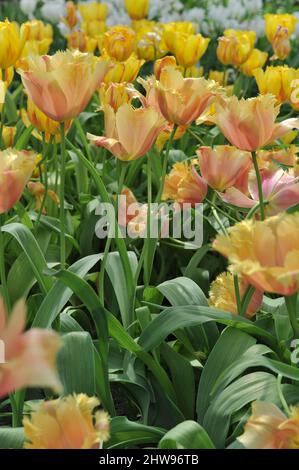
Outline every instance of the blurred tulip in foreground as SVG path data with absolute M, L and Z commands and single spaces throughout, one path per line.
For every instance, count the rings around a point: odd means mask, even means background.
M 219 275 L 211 284 L 209 294 L 209 306 L 234 314 L 238 314 L 237 302 L 235 296 L 234 277 L 230 272 L 226 272 Z M 246 315 L 247 318 L 252 318 L 262 305 L 263 292 L 256 289 L 247 308 Z M 241 301 L 242 301 L 249 285 L 241 279 L 239 279 L 239 288 Z
M 100 449 L 103 443 L 109 439 L 109 416 L 103 411 L 96 411 L 94 414 L 94 409 L 99 406 L 100 402 L 96 397 L 89 397 L 84 394 L 79 394 L 62 397 L 56 400 L 43 402 L 38 405 L 35 411 L 33 411 L 30 418 L 25 417 L 23 421 L 26 441 L 24 447 L 28 449 Z
M 99 60 L 95 57 L 89 54 L 81 53 L 77 50 L 73 52 L 69 51 L 62 52 L 58 52 L 52 56 L 29 56 L 28 61 L 28 70 L 19 69 L 23 84 L 29 96 L 38 108 L 45 114 L 52 119 L 60 122 L 75 118 L 85 109 L 97 87 L 103 80 L 108 69 L 107 62 Z
M 35 160 L 36 156 L 33 152 L 23 151 L 18 151 L 10 148 L 0 152 L 0 214 L 9 211 L 21 197 L 25 186 L 31 176 L 36 165 Z
M 60 347 L 60 341 L 57 334 L 48 330 L 38 329 L 35 328 L 25 332 L 26 320 L 26 308 L 23 301 L 19 301 L 14 307 L 12 312 L 8 318 L 5 310 L 3 301 L 0 297 L 0 338 L 3 342 L 5 346 L 5 363 L 0 364 L 0 397 L 3 397 L 18 389 L 28 387 L 44 387 L 51 388 L 56 391 L 61 391 L 61 386 L 56 369 L 56 355 Z
M 286 416 L 275 404 L 259 401 L 255 401 L 252 405 L 252 414 L 245 425 L 244 433 L 237 439 L 246 449 L 299 449 L 299 406 L 291 408 L 290 417 Z
M 262 291 L 290 296 L 299 290 L 299 240 L 298 236 L 299 224 L 299 213 L 289 214 L 283 212 L 276 216 L 270 217 L 263 221 L 249 220 L 241 222 L 228 229 L 228 236 L 219 234 L 213 244 L 213 248 L 224 256 L 228 258 L 231 271 L 236 274 L 240 274 L 247 282 Z
M 248 174 L 249 169 L 252 164 L 250 152 L 241 151 L 234 147 L 226 145 L 220 145 L 213 147 L 199 147 L 197 151 L 200 170 L 202 175 L 210 187 L 219 191 L 223 191 L 228 188 L 235 185 L 237 181 L 241 179 L 243 175 Z

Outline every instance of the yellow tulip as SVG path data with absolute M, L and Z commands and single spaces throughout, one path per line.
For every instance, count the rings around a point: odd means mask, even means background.
M 74 29 L 78 22 L 77 8 L 73 1 L 67 1 L 66 6 L 66 15 L 63 19 L 63 22 L 68 26 L 71 31 Z
M 0 69 L 6 69 L 14 65 L 21 55 L 25 42 L 28 38 L 29 33 L 29 29 L 26 25 L 20 33 L 18 26 L 14 23 L 12 23 L 7 20 L 3 21 L 5 22 L 0 22 Z
M 109 416 L 103 411 L 92 412 L 100 403 L 96 397 L 89 397 L 84 394 L 78 394 L 64 397 L 51 401 L 43 402 L 37 406 L 36 410 L 32 413 L 30 418 L 25 417 L 23 422 L 26 441 L 24 447 L 28 449 L 100 449 L 103 443 L 109 439 Z
M 243 31 L 237 30 L 229 29 L 224 31 L 224 35 L 218 39 L 217 56 L 219 61 L 225 65 L 230 65 L 239 66 L 245 62 L 249 57 L 253 49 L 256 36 L 255 32 L 251 31 Z
M 240 70 L 246 75 L 249 76 L 253 76 L 254 74 L 254 70 L 258 68 L 262 68 L 265 64 L 267 60 L 269 54 L 258 49 L 254 48 L 250 54 L 247 60 L 240 66 Z
M 144 60 L 139 60 L 133 53 L 125 62 L 112 61 L 112 59 L 109 63 L 110 68 L 105 75 L 104 79 L 104 83 L 108 84 L 112 82 L 117 83 L 126 82 L 131 83 L 129 82 L 134 82 L 137 77 L 141 67 L 144 63 Z M 109 60 L 108 56 L 104 54 L 101 58 L 101 60 Z
M 127 11 L 129 15 L 132 20 L 140 20 L 147 17 L 148 16 L 149 8 L 149 0 L 125 0 L 125 6 Z
M 4 145 L 4 148 L 8 148 L 13 146 L 14 139 L 16 134 L 16 127 L 3 126 L 2 139 L 2 141 Z
M 79 11 L 82 17 L 84 22 L 96 21 L 100 21 L 104 22 L 106 20 L 108 13 L 108 5 L 104 3 L 92 2 L 86 3 L 88 2 L 84 3 L 79 3 L 78 6 Z
M 122 62 L 128 59 L 133 52 L 135 47 L 136 33 L 130 28 L 123 26 L 116 26 L 111 28 L 104 34 L 102 43 L 105 50 L 110 57 L 118 61 Z
M 99 96 L 102 110 L 108 105 L 112 107 L 116 111 L 124 104 L 129 103 L 135 98 L 140 98 L 141 94 L 136 90 L 132 84 L 123 82 L 121 83 L 113 83 L 107 84 L 103 83 L 99 89 Z
M 83 31 L 77 30 L 79 31 L 74 31 L 70 34 L 67 37 L 68 45 L 68 49 L 73 50 L 77 49 L 81 52 L 85 52 L 92 53 L 94 52 L 96 48 L 98 43 L 96 39 L 88 36 Z
M 253 74 L 257 83 L 260 94 L 265 94 L 269 93 L 275 96 L 278 103 L 289 102 L 293 89 L 291 85 L 296 78 L 296 70 L 292 68 L 285 66 L 276 66 L 278 67 L 268 66 L 264 72 L 261 68 L 254 70 Z
M 209 79 L 212 80 L 213 80 L 222 86 L 226 86 L 227 84 L 227 74 L 225 71 L 211 70 L 209 72 Z
M 136 51 L 138 58 L 147 61 L 153 61 L 161 58 L 166 55 L 168 51 L 165 43 L 163 37 L 163 27 L 157 23 L 153 28 L 149 30 L 145 29 L 141 29 L 137 34 L 137 42 Z
M 294 15 L 288 14 L 265 14 L 264 19 L 265 17 L 265 30 L 268 41 L 272 43 L 274 39 L 278 29 L 283 28 L 287 29 L 288 33 L 288 38 L 294 33 L 297 21 L 297 19 Z
M 24 31 L 28 31 L 27 35 L 27 39 L 30 41 L 34 40 L 39 41 L 45 38 L 52 39 L 53 39 L 53 29 L 51 25 L 43 23 L 41 20 L 31 20 L 33 21 L 28 21 L 22 24 L 20 28 L 21 35 Z
M 171 22 L 173 23 L 168 23 L 164 24 L 164 40 L 167 47 L 170 52 L 174 52 L 174 44 L 175 36 L 177 33 L 181 33 L 189 35 L 194 35 L 196 31 L 195 30 L 194 24 L 191 22 Z
M 210 40 L 209 38 L 204 38 L 201 34 L 193 35 L 189 35 L 185 33 L 176 33 L 174 38 L 173 47 L 173 52 L 176 57 L 179 64 L 184 67 L 191 67 L 197 63 L 206 51 Z
M 82 22 L 81 27 L 82 30 L 89 36 L 93 38 L 98 38 L 107 30 L 107 26 L 105 21 L 93 20 L 94 21 Z

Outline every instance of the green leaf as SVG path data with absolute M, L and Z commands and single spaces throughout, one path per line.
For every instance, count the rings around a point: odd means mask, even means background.
M 9 428 L 1 427 L 0 430 L 0 449 L 21 449 L 23 448 L 24 438 L 24 433 L 23 428 Z
M 124 448 L 136 445 L 147 444 L 153 444 L 159 441 L 165 432 L 163 429 L 156 427 L 152 427 L 140 424 L 140 423 L 130 421 L 125 417 L 116 417 L 111 420 L 110 431 L 111 437 L 107 445 L 107 449 Z
M 198 423 L 189 420 L 179 424 L 165 434 L 165 435 L 161 440 L 158 447 L 161 449 L 213 449 L 215 448 L 210 438 L 205 430 Z
M 200 305 L 207 306 L 208 304 L 207 300 L 204 294 L 200 288 L 195 282 L 190 279 L 186 277 L 178 277 L 180 278 L 173 279 L 160 284 L 157 288 L 169 301 L 173 305 Z
M 63 336 L 63 348 L 58 352 L 57 361 L 58 369 L 61 381 L 64 387 L 64 394 L 81 393 L 85 393 L 90 396 L 95 395 L 95 376 L 94 353 L 94 347 L 89 333 L 85 332 L 73 332 Z

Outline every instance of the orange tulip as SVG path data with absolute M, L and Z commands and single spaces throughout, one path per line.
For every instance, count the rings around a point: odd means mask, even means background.
M 136 33 L 130 28 L 123 26 L 116 26 L 111 28 L 104 34 L 103 39 L 103 46 L 109 56 L 114 59 L 121 62 L 126 61 L 133 52 L 134 50 L 136 38 Z
M 179 125 L 186 125 L 190 124 L 200 116 L 208 107 L 212 102 L 218 92 L 219 87 L 215 82 L 206 80 L 202 77 L 198 78 L 184 78 L 181 72 L 170 66 L 162 69 L 159 82 L 151 77 L 146 81 L 142 82 L 148 93 L 152 98 L 156 100 L 158 106 L 163 116 L 171 123 Z
M 51 401 L 43 402 L 37 406 L 36 410 L 31 414 L 31 418 L 25 417 L 23 421 L 26 441 L 24 447 L 28 449 L 100 449 L 103 443 L 109 439 L 109 416 L 103 411 L 92 412 L 100 403 L 96 397 L 89 397 L 84 394 L 78 394 L 64 397 Z
M 88 37 L 85 32 L 78 30 L 79 31 L 74 31 L 70 33 L 67 37 L 68 45 L 68 49 L 73 50 L 77 49 L 81 52 L 86 52 L 93 53 L 95 50 L 97 46 L 98 42 L 95 38 Z
M 34 329 L 24 332 L 26 324 L 26 307 L 22 300 L 15 305 L 11 314 L 7 318 L 4 305 L 2 298 L 0 298 L 0 338 L 4 345 L 5 359 L 5 363 L 0 364 L 0 397 L 4 397 L 15 390 L 27 387 L 49 387 L 56 391 L 61 391 L 61 386 L 56 369 L 55 361 L 57 353 L 60 347 L 60 341 L 57 334 L 48 330 Z
M 219 275 L 211 285 L 209 295 L 209 305 L 218 309 L 234 314 L 238 314 L 237 302 L 235 295 L 234 278 L 231 273 L 226 272 Z M 246 318 L 252 318 L 262 305 L 263 292 L 256 290 L 253 295 L 246 311 Z M 247 283 L 241 279 L 239 281 L 239 288 L 241 300 L 243 299 L 248 287 L 248 283 Z
M 277 162 L 287 166 L 293 167 L 296 163 L 298 156 L 299 149 L 294 145 L 289 146 L 291 147 L 285 148 L 280 148 L 268 150 L 259 150 L 257 153 L 260 168 L 265 168 L 269 169 L 269 167 L 273 167 L 273 165 L 277 166 Z
M 171 67 L 178 68 L 176 60 L 177 59 L 173 56 L 166 56 L 166 57 L 156 60 L 154 64 L 154 74 L 157 80 L 160 80 L 162 70 L 166 67 Z
M 216 123 L 224 135 L 231 144 L 242 150 L 254 151 L 264 146 L 273 142 L 287 133 L 292 128 L 299 128 L 299 120 L 294 118 L 288 119 L 279 123 L 275 123 L 280 108 L 276 104 L 275 97 L 271 95 L 262 95 L 254 98 L 237 100 L 239 99 L 235 96 L 223 98 L 216 103 L 216 114 L 208 118 L 213 122 Z
M 62 52 L 58 52 L 52 56 L 32 56 L 28 57 L 28 70 L 19 69 L 23 84 L 29 96 L 38 108 L 45 114 L 52 119 L 60 122 L 75 118 L 84 110 L 97 87 L 103 80 L 108 69 L 108 65 L 105 61 L 101 61 L 89 54 L 81 53 L 77 50 L 73 52 L 69 51 Z
M 213 248 L 229 259 L 231 265 L 230 269 L 234 274 L 239 274 L 250 284 L 262 291 L 290 296 L 299 290 L 299 241 L 298 237 L 299 223 L 299 213 L 289 214 L 283 212 L 276 216 L 270 217 L 263 221 L 249 220 L 239 223 L 228 229 L 228 236 L 224 235 L 219 235 L 213 243 Z
M 170 173 L 166 176 L 162 199 L 163 200 L 174 200 L 180 204 L 185 203 L 189 203 L 193 204 L 202 202 L 207 194 L 207 185 L 203 178 L 198 174 L 193 165 L 190 165 L 186 162 L 175 163 Z
M 249 152 L 241 151 L 237 148 L 226 145 L 220 145 L 213 148 L 209 147 L 199 147 L 197 151 L 199 162 L 200 171 L 210 187 L 219 191 L 223 191 L 228 188 L 235 185 L 243 176 L 247 175 L 252 164 L 251 155 Z
M 0 214 L 9 211 L 20 198 L 24 189 L 36 165 L 35 160 L 36 156 L 33 152 L 19 151 L 12 149 L 7 149 L 0 152 Z
M 91 134 L 87 134 L 88 138 L 97 146 L 106 148 L 116 157 L 121 160 L 126 161 L 134 160 L 146 154 L 153 145 L 158 135 L 162 131 L 166 124 L 159 114 L 157 110 L 151 107 L 143 107 L 136 109 L 130 104 L 126 103 L 119 107 L 116 112 L 109 104 L 103 107 L 105 119 L 105 136 L 96 136 Z
M 250 449 L 299 449 L 299 406 L 291 408 L 291 413 L 288 418 L 275 404 L 257 401 L 252 404 L 252 414 L 247 422 L 245 426 L 244 433 L 237 439 L 245 448 Z
M 276 33 L 273 40 L 272 45 L 273 50 L 274 52 L 274 56 L 270 58 L 272 60 L 281 59 L 279 60 L 284 60 L 287 58 L 291 51 L 291 46 L 289 38 L 289 36 L 287 28 L 279 28 Z
M 42 183 L 38 182 L 29 182 L 27 186 L 30 193 L 32 194 L 35 199 L 36 203 L 35 210 L 38 211 L 41 209 L 43 201 L 45 196 L 46 190 L 45 186 Z M 49 198 L 58 206 L 60 201 L 58 196 L 53 190 L 49 189 L 47 191 L 47 197 Z M 42 212 L 44 214 L 48 213 L 45 207 L 43 207 Z

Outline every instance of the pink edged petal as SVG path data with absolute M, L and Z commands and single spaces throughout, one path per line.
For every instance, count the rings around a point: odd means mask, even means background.
M 222 199 L 224 201 L 230 204 L 238 207 L 247 208 L 251 208 L 255 206 L 256 202 L 248 197 L 239 190 L 233 187 L 226 190 L 225 193 L 219 193 L 219 195 Z
M 113 155 L 122 160 L 127 160 L 127 153 L 120 143 L 120 142 L 115 139 L 102 136 L 97 136 L 87 133 L 87 137 L 92 143 L 98 147 L 102 147 L 105 148 L 113 154 Z
M 273 208 L 275 213 L 285 210 L 299 203 L 299 184 L 295 183 L 285 187 L 280 190 L 271 198 L 270 203 L 271 208 Z

